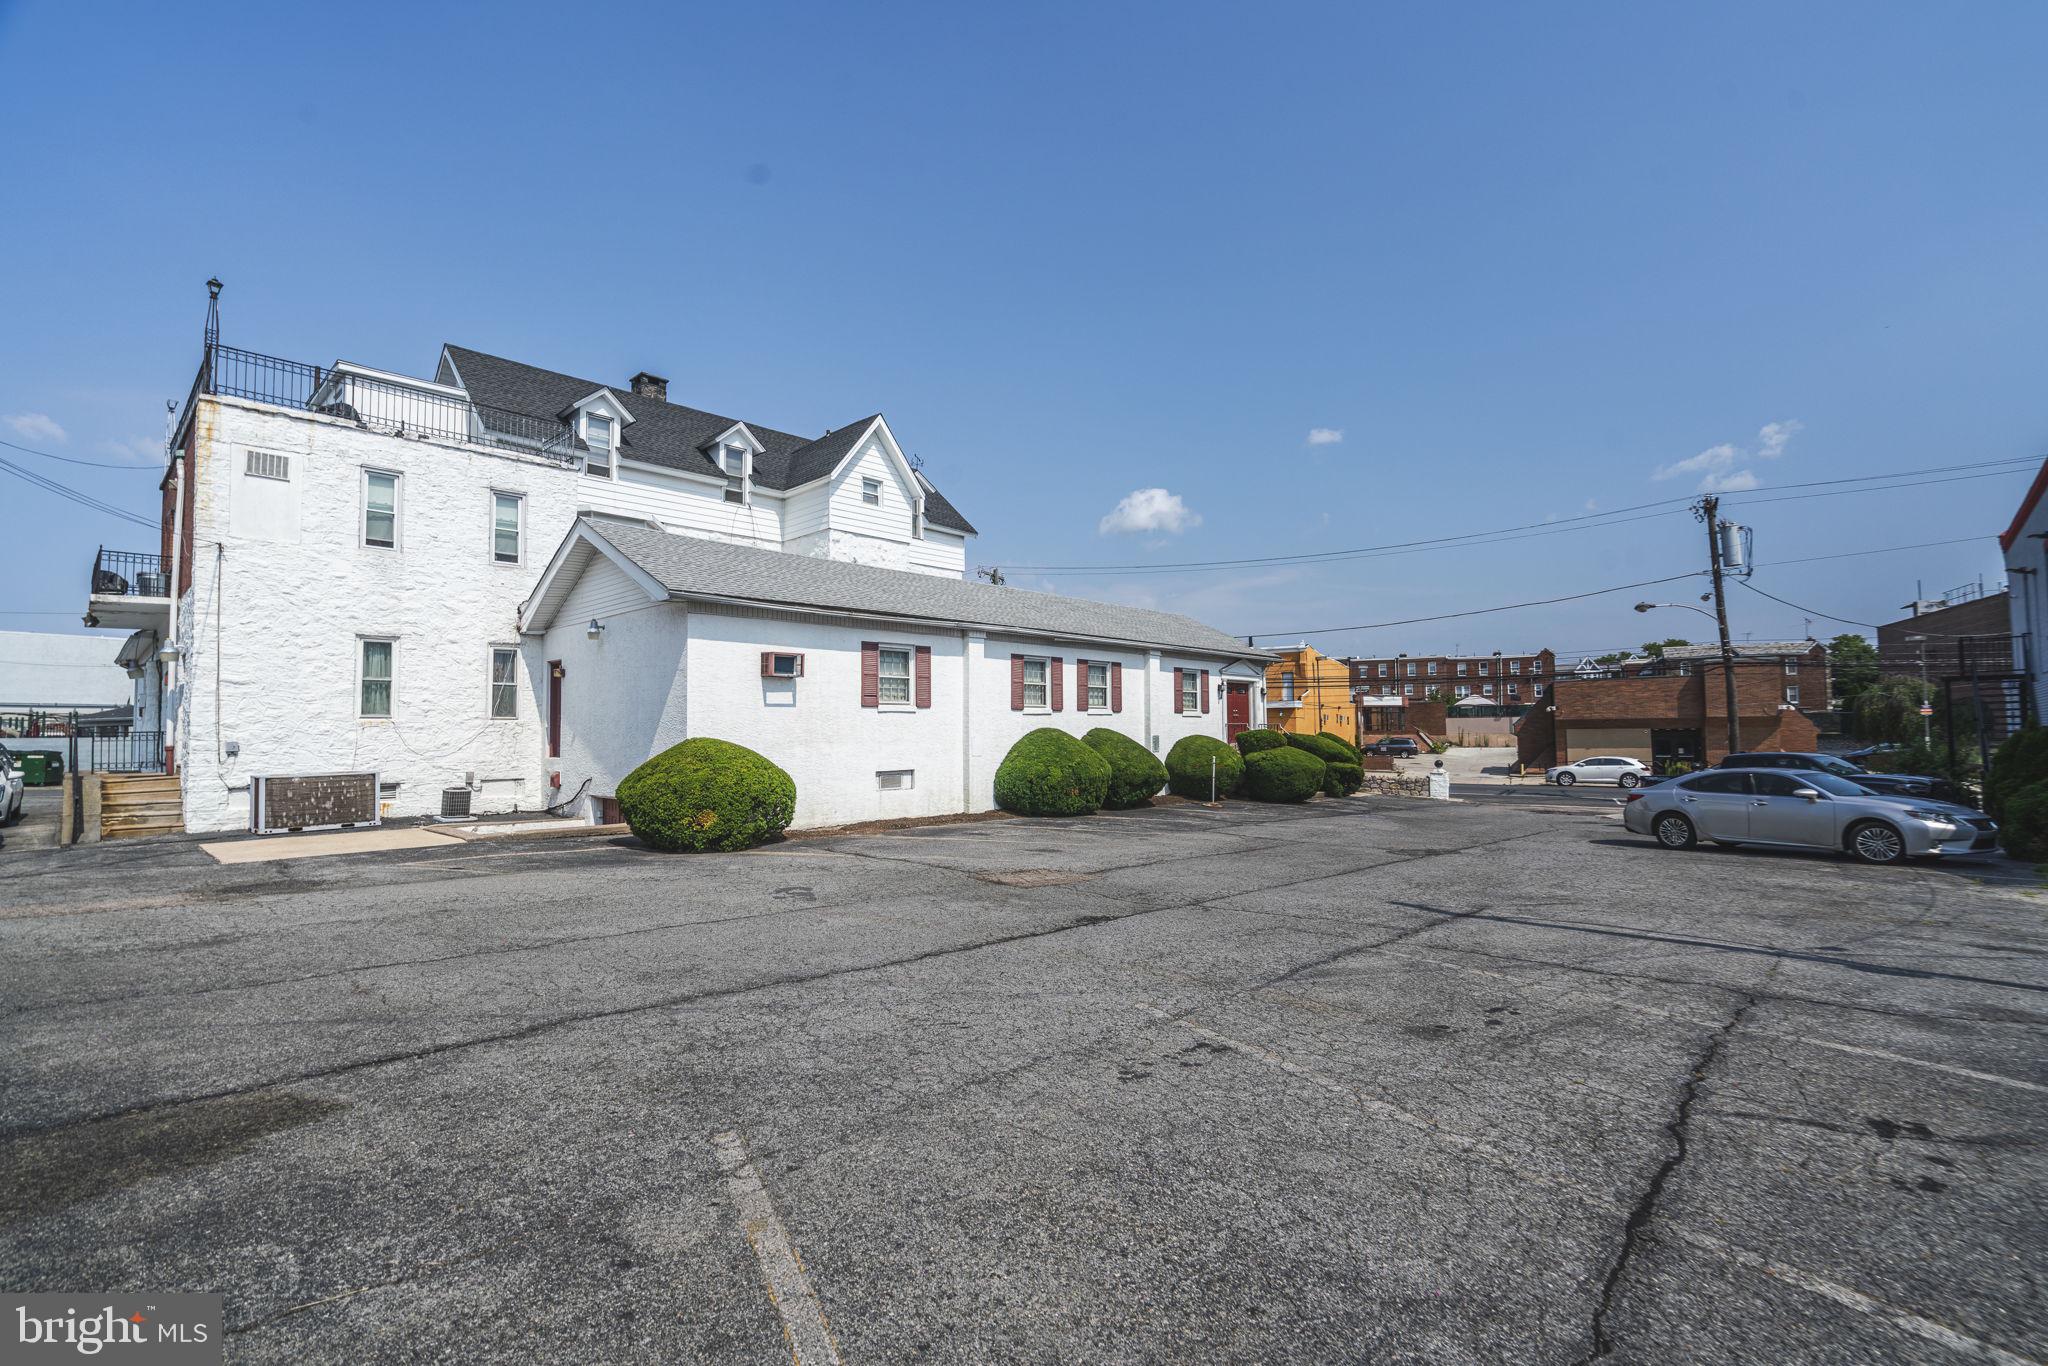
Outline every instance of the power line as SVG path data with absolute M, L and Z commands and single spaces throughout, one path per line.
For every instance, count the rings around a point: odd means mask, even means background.
M 1579 600 L 1611 593 L 1659 585 L 1702 576 L 1708 571 L 1697 570 L 1660 578 L 1543 599 L 1420 617 L 1357 625 L 1286 630 L 1251 633 L 1251 639 L 1278 637 L 1304 637 L 1412 625 Z
M 1340 562 L 1344 560 L 1427 549 L 1461 547 L 1476 540 L 1528 539 L 1513 533 L 1529 532 L 1536 536 L 1562 534 L 1648 519 L 1624 514 L 1648 512 L 1648 516 L 1664 516 L 1698 500 L 1690 494 L 1574 516 L 1489 530 L 1331 551 L 1209 560 L 1092 565 L 1022 564 L 1005 566 L 1006 571 L 1057 575 L 1169 573 Z M 2011 457 L 1965 465 L 1937 467 L 1775 486 L 1770 496 L 1726 495 L 1730 505 L 1737 506 L 1953 482 L 1958 479 L 1995 477 L 2033 467 L 2038 457 Z M 1789 490 L 1820 489 L 1826 492 L 1785 496 Z M 1942 477 L 1919 480 L 1922 475 Z
M 1 440 L 0 445 L 21 452 L 69 464 L 94 468 L 129 470 L 157 474 L 161 474 L 161 468 L 127 462 L 94 462 L 56 454 Z
M 1757 562 L 1756 568 L 1779 567 L 1919 549 L 1970 543 L 1982 543 L 1992 538 L 1988 532 L 1974 535 L 1935 541 L 1775 561 Z
M 159 530 L 159 522 L 139 516 L 66 485 L 33 472 L 4 459 L 0 459 L 0 472 L 10 473 L 30 484 L 92 510 L 154 530 Z
M 1844 618 L 1794 603 L 1759 588 L 1746 579 L 1738 580 L 1745 588 L 1764 597 L 1812 617 L 1817 617 L 1840 623 L 1867 627 L 1872 630 L 1878 629 L 1877 624 L 1853 619 Z

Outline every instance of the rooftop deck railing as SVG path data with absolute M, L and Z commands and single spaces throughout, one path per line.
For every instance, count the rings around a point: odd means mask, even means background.
M 582 452 L 571 424 L 558 418 L 538 416 L 471 401 L 465 396 L 437 385 L 399 383 L 352 368 L 322 367 L 214 344 L 194 385 L 193 397 L 202 392 L 323 414 L 397 436 L 491 446 L 572 463 Z
M 157 552 L 120 552 L 101 547 L 96 555 L 92 572 L 90 593 L 100 596 L 168 597 L 168 575 L 163 557 Z

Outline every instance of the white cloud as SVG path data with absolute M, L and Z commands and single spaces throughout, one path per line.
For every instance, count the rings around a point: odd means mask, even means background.
M 1804 426 L 1797 418 L 1766 423 L 1759 431 L 1756 449 L 1752 452 L 1731 443 L 1723 443 L 1706 449 L 1694 456 L 1659 467 L 1652 475 L 1653 480 L 1664 480 L 1682 476 L 1700 475 L 1697 491 L 1707 493 L 1742 491 L 1759 487 L 1759 478 L 1745 464 L 1751 459 L 1775 460 L 1781 456 L 1792 439 Z
M 1597 510 L 1597 499 L 1588 498 L 1584 505 L 1584 510 L 1589 513 L 1593 512 Z
M 161 438 L 145 437 L 111 439 L 101 442 L 101 448 L 104 452 L 122 457 L 139 465 L 160 464 L 165 462 L 164 442 Z
M 1180 496 L 1158 487 L 1136 490 L 1125 496 L 1111 513 L 1099 519 L 1098 534 L 1125 533 L 1163 533 L 1176 534 L 1200 525 L 1202 517 L 1187 507 Z
M 1311 446 L 1331 445 L 1341 443 L 1345 437 L 1342 429 L 1323 427 L 1311 428 L 1307 438 L 1307 444 Z
M 1774 459 L 1780 455 L 1793 436 L 1803 429 L 1803 423 L 1794 418 L 1783 421 L 1769 423 L 1759 430 L 1759 448 L 1757 453 L 1761 458 Z
M 17 433 L 25 439 L 61 443 L 67 440 L 67 434 L 55 420 L 43 413 L 23 413 L 9 416 L 3 420 Z

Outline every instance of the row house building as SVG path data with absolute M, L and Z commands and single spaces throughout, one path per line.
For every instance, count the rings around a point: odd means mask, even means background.
M 1441 691 L 1456 701 L 1474 696 L 1503 707 L 1525 706 L 1542 697 L 1555 680 L 1556 653 L 1547 648 L 1531 652 L 1444 655 L 1432 654 L 1353 657 L 1346 660 L 1355 690 L 1377 698 L 1419 701 Z
M 1262 722 L 1266 653 L 1185 616 L 977 583 L 964 576 L 974 526 L 910 460 L 880 413 L 808 436 L 671 401 L 666 379 L 645 371 L 622 383 L 575 376 L 454 344 L 440 348 L 430 380 L 344 362 L 316 367 L 221 346 L 211 319 L 202 366 L 177 424 L 162 488 L 161 544 L 145 551 L 100 550 L 92 569 L 87 624 L 127 630 L 138 732 L 155 740 L 186 830 L 265 829 L 312 818 L 269 811 L 267 794 L 289 791 L 312 807 L 369 791 L 376 818 L 545 810 L 594 820 L 614 815 L 617 782 L 652 754 L 687 737 L 716 736 L 761 751 L 796 779 L 799 827 L 990 809 L 994 769 L 1016 737 L 1036 726 L 1118 729 L 1160 754 L 1185 734 L 1225 735 Z

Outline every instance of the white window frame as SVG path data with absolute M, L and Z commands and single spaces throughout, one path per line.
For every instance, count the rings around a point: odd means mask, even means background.
M 1490 676 L 1490 662 L 1482 661 L 1477 664 L 1477 674 L 1482 677 L 1486 677 Z
M 725 503 L 740 506 L 750 506 L 751 499 L 749 454 L 745 446 L 729 442 L 720 444 L 718 464 L 724 483 L 722 498 Z
M 587 447 L 591 445 L 590 436 L 591 424 L 593 420 L 605 423 L 608 433 L 607 464 L 601 472 L 591 467 L 588 452 L 585 457 L 584 473 L 592 477 L 616 480 L 618 476 L 619 458 L 619 435 L 620 425 L 617 419 L 606 413 L 597 413 L 586 410 L 579 414 L 581 429 L 579 434 Z
M 1518 660 L 1514 661 L 1509 661 L 1508 669 L 1511 674 L 1519 675 L 1522 671 L 1522 662 Z
M 1799 671 L 1799 665 L 1796 660 L 1786 659 L 1783 664 L 1783 671 L 1785 675 L 1797 677 Z
M 1787 685 L 1784 689 L 1786 703 L 1796 707 L 1799 703 L 1800 689 L 1798 685 Z
M 369 466 L 362 466 L 360 478 L 358 533 L 359 547 L 367 550 L 398 552 L 403 546 L 404 502 L 404 477 L 401 472 Z M 389 546 L 373 543 L 370 538 L 368 520 L 370 513 L 369 493 L 372 476 L 389 477 L 392 481 L 392 542 Z
M 359 721 L 388 721 L 394 718 L 396 712 L 397 636 L 359 635 L 356 639 L 356 658 L 355 681 L 357 706 L 355 715 Z M 366 683 L 372 681 L 367 674 L 367 650 L 372 643 L 388 646 L 389 672 L 383 681 L 386 685 L 386 712 L 379 714 L 368 713 L 364 709 Z
M 1383 678 L 1390 677 L 1390 665 L 1385 662 L 1380 662 L 1377 667 L 1378 671 L 1377 676 Z
M 1462 677 L 1467 674 L 1467 664 L 1461 661 L 1456 664 L 1456 675 Z
M 1283 671 L 1281 675 L 1281 686 L 1282 700 L 1288 702 L 1295 701 L 1296 678 L 1292 671 Z
M 1430 677 L 1436 677 L 1438 674 L 1438 661 L 1432 660 L 1427 663 L 1426 673 Z
M 1544 685 L 1539 682 L 1532 684 L 1532 696 L 1536 698 L 1541 698 L 1544 694 Z
M 1050 714 L 1052 667 L 1050 657 L 1024 656 L 1021 670 L 1022 684 L 1023 709 L 1026 713 L 1039 714 Z M 1033 664 L 1040 666 L 1041 676 L 1037 686 L 1041 693 L 1040 700 L 1035 703 L 1030 699 L 1033 685 L 1030 675 Z
M 1481 685 L 1481 692 L 1483 696 L 1490 699 L 1494 696 L 1493 684 L 1489 682 Z
M 517 567 L 524 564 L 526 543 L 526 496 L 523 492 L 493 488 L 489 495 L 488 555 L 492 563 L 508 567 Z M 515 532 L 516 546 L 514 558 L 508 560 L 500 557 L 497 546 L 498 518 L 498 503 L 499 499 L 511 499 L 517 507 Z
M 1201 710 L 1201 670 L 1189 668 L 1181 671 L 1180 701 L 1182 714 L 1199 714 Z
M 1414 679 L 1417 675 L 1417 666 L 1416 662 L 1411 660 L 1407 662 L 1406 671 L 1406 677 Z
M 863 476 L 861 480 L 861 500 L 865 505 L 880 506 L 882 502 L 882 482 L 879 478 Z
M 1468 697 L 1471 693 L 1471 689 L 1470 684 L 1456 684 L 1454 689 L 1455 697 L 1461 699 Z
M 1411 698 L 1414 694 L 1414 685 L 1410 683 L 1402 683 L 1402 696 Z
M 519 661 L 519 650 L 516 645 L 500 643 L 489 646 L 487 658 L 487 683 L 486 716 L 493 721 L 512 721 L 518 719 Z M 501 654 L 511 656 L 512 674 L 509 681 L 501 684 L 496 677 L 496 665 Z M 496 708 L 499 688 L 508 689 L 511 700 L 511 710 L 501 715 Z
M 1080 680 L 1082 694 L 1083 710 L 1090 713 L 1109 713 L 1111 706 L 1111 668 L 1109 662 L 1090 660 L 1087 665 L 1084 678 Z M 1102 700 L 1099 705 L 1094 701 L 1095 690 L 1094 677 L 1099 668 L 1102 677 L 1101 690 Z
M 903 769 L 899 770 L 876 770 L 877 787 L 880 792 L 913 790 L 915 786 L 915 769 Z
M 877 703 L 881 710 L 914 710 L 916 702 L 916 649 L 906 644 L 883 642 L 877 647 Z M 902 654 L 905 662 L 903 675 L 904 695 L 900 700 L 887 697 L 884 684 L 897 676 L 884 672 L 882 667 L 885 657 L 892 654 Z

